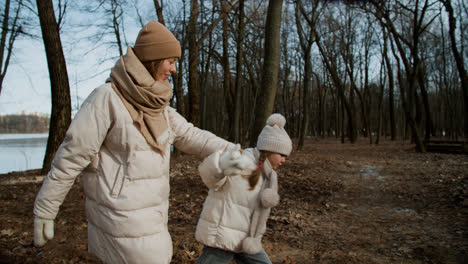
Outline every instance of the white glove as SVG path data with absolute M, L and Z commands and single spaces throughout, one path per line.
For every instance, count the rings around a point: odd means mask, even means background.
M 245 166 L 243 160 L 244 160 L 242 157 L 240 144 L 236 144 L 235 146 L 231 146 L 220 155 L 219 164 L 219 166 L 225 176 L 231 176 L 240 175 Z
M 34 242 L 35 246 L 40 246 L 38 247 L 45 245 L 48 240 L 51 240 L 54 236 L 54 220 L 44 219 L 36 216 L 34 220 Z

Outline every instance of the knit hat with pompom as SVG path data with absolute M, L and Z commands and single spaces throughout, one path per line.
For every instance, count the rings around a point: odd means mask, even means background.
M 289 156 L 292 150 L 292 142 L 290 138 L 284 128 L 286 121 L 285 117 L 281 114 L 275 113 L 270 116 L 266 121 L 266 125 L 261 132 L 258 138 L 257 143 L 257 148 L 260 150 L 273 152 Z

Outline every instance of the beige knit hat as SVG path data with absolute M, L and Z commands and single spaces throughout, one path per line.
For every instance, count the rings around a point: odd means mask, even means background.
M 259 150 L 268 151 L 279 153 L 287 156 L 291 153 L 292 149 L 292 142 L 290 138 L 284 128 L 286 121 L 285 117 L 281 114 L 275 113 L 270 116 L 266 121 L 266 125 L 261 132 L 258 138 L 257 143 L 257 147 Z
M 152 20 L 145 25 L 140 31 L 138 35 L 133 49 L 135 53 L 141 62 L 151 61 L 153 60 L 170 58 L 175 57 L 179 58 L 181 54 L 181 48 L 179 42 L 169 30 L 165 26 L 160 23 L 156 21 Z

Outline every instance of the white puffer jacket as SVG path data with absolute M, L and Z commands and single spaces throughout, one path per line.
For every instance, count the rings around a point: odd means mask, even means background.
M 219 159 L 222 151 L 218 151 L 209 156 L 200 164 L 199 169 L 200 174 L 204 183 L 210 188 L 209 193 L 204 203 L 202 212 L 197 225 L 195 236 L 198 241 L 208 246 L 234 252 L 242 252 L 242 241 L 248 236 L 253 212 L 259 204 L 259 194 L 262 188 L 264 180 L 262 175 L 253 190 L 251 190 L 247 179 L 241 176 L 235 176 L 227 177 L 223 175 L 219 165 Z M 244 149 L 242 154 L 243 158 L 247 158 L 250 162 L 247 167 L 242 173 L 244 175 L 249 175 L 257 168 L 258 160 L 260 153 L 258 149 L 254 148 Z
M 35 201 L 34 214 L 39 217 L 47 219 L 55 219 L 59 208 L 78 175 L 82 173 L 82 183 L 86 198 L 86 211 L 88 219 L 88 250 L 107 263 L 157 263 L 166 264 L 170 262 L 172 255 L 172 241 L 167 229 L 168 213 L 170 145 L 168 145 L 164 155 L 151 149 L 143 136 L 134 125 L 129 113 L 109 83 L 98 88 L 88 97 L 75 117 L 67 133 L 64 141 L 57 152 L 49 172 Z M 196 128 L 169 106 L 164 112 L 170 128 L 171 143 L 183 152 L 194 154 L 204 157 L 216 151 L 224 149 L 231 144 L 209 132 Z

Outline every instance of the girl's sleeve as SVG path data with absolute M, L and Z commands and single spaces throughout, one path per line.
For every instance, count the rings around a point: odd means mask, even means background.
M 57 151 L 51 165 L 51 169 L 45 179 L 35 201 L 34 210 L 35 215 L 45 219 L 55 219 L 59 209 L 69 191 L 74 183 L 76 177 L 87 167 L 98 152 L 106 136 L 111 123 L 108 111 L 102 110 L 109 104 L 106 95 L 96 89 L 86 100 L 79 111 L 75 116 L 67 132 L 64 140 Z
M 216 151 L 225 149 L 233 144 L 219 137 L 208 131 L 197 128 L 191 123 L 187 122 L 185 118 L 183 117 L 172 108 L 168 107 L 168 114 L 170 121 L 171 128 L 175 134 L 174 143 L 175 147 L 183 152 L 197 155 L 203 158 Z
M 219 159 L 222 151 L 217 151 L 205 158 L 198 168 L 202 180 L 208 188 L 218 191 L 225 184 L 227 177 L 223 175 L 221 168 L 219 166 Z

